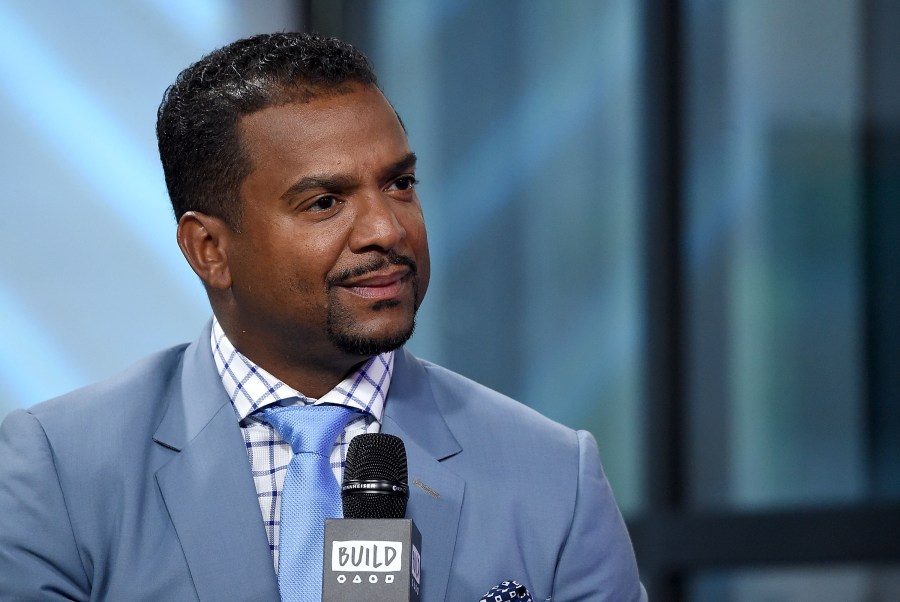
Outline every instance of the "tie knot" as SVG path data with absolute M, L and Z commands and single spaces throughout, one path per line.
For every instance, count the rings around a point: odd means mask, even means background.
M 315 453 L 328 458 L 335 441 L 346 425 L 353 411 L 350 407 L 334 405 L 310 405 L 308 406 L 279 406 L 267 408 L 263 411 L 263 416 L 279 433 L 282 439 L 289 444 L 295 454 L 306 453 Z

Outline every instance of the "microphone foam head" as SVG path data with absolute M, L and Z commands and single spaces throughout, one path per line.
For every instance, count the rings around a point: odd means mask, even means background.
M 342 501 L 344 518 L 377 519 L 394 519 L 405 518 L 408 496 L 407 458 L 404 443 L 398 436 L 382 433 L 369 433 L 356 436 L 351 441 L 346 455 Z

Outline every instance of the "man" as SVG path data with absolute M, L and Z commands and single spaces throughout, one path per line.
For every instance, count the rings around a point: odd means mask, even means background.
M 292 495 L 316 495 L 340 481 L 348 441 L 360 432 L 386 432 L 402 437 L 408 453 L 411 490 L 407 514 L 422 531 L 422 600 L 476 600 L 499 580 L 514 579 L 526 585 L 536 600 L 644 600 L 628 535 L 602 472 L 593 438 L 553 423 L 514 401 L 403 351 L 429 282 L 429 254 L 423 217 L 416 192 L 415 163 L 402 123 L 377 86 L 368 62 L 357 50 L 338 41 L 297 34 L 274 34 L 238 41 L 211 54 L 181 73 L 162 101 L 157 126 L 161 158 L 178 225 L 177 238 L 184 255 L 207 289 L 214 317 L 196 342 L 160 352 L 114 379 L 9 415 L 0 432 L 0 586 L 3 599 L 146 600 L 273 600 L 308 596 L 288 592 L 291 579 L 312 590 L 315 578 L 299 577 L 311 562 L 320 576 L 320 532 L 299 538 L 308 551 L 296 558 Z M 342 414 L 326 441 L 332 475 L 313 487 L 286 486 L 295 454 L 277 416 L 311 416 L 317 411 Z

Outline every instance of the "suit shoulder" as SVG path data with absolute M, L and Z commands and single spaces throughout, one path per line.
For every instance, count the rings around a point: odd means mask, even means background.
M 419 359 L 428 376 L 435 399 L 446 417 L 459 416 L 464 422 L 468 431 L 486 431 L 513 430 L 521 437 L 529 438 L 544 445 L 556 443 L 572 451 L 578 446 L 576 431 L 549 418 L 520 402 L 506 395 L 441 366 Z
M 95 421 L 102 421 L 104 416 L 121 417 L 133 411 L 147 411 L 165 396 L 165 392 L 174 380 L 182 360 L 187 344 L 182 344 L 157 352 L 142 359 L 120 373 L 102 381 L 88 385 L 31 407 L 28 411 L 48 429 L 58 424 L 65 428 L 71 429 L 76 416 L 88 417 Z

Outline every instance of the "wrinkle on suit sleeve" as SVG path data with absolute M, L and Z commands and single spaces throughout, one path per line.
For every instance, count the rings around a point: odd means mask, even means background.
M 601 467 L 597 445 L 592 435 L 585 431 L 578 431 L 579 456 L 578 491 L 571 528 L 560 555 L 554 582 L 553 601 L 613 601 L 617 602 L 646 601 L 646 594 L 640 582 L 632 545 L 624 522 L 615 502 L 611 489 Z
M 89 596 L 90 582 L 81 560 L 70 521 L 63 492 L 60 487 L 54 456 L 46 435 L 37 418 L 22 409 L 9 414 L 0 427 L 0 592 L 3 600 L 86 600 Z

